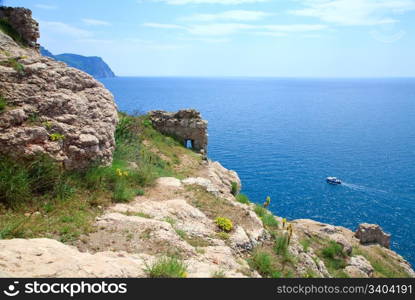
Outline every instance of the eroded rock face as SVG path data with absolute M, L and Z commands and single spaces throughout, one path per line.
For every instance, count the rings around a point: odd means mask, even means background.
M 16 30 L 27 43 L 31 47 L 38 49 L 40 44 L 37 44 L 37 39 L 40 37 L 39 32 L 39 24 L 32 18 L 32 14 L 31 10 L 25 8 L 19 7 L 0 7 L 0 18 L 6 19 L 11 26 Z
M 362 244 L 365 244 L 376 243 L 386 248 L 390 248 L 390 241 L 391 235 L 384 232 L 380 226 L 376 224 L 369 224 L 363 223 L 365 224 L 360 224 L 355 234 L 355 236 L 359 239 Z
M 116 277 L 120 278 L 129 277 L 145 277 L 144 266 L 145 268 L 145 255 L 131 255 L 124 252 L 101 252 L 94 255 L 87 253 L 81 253 L 75 248 L 50 239 L 34 239 L 30 240 L 18 239 L 0 241 L 0 253 L 1 271 L 4 277 L 38 277 L 46 278 L 69 277 Z
M 199 112 L 192 109 L 187 110 L 181 110 L 175 113 L 171 113 L 164 111 L 153 111 L 149 113 L 153 126 L 162 133 L 173 136 L 182 142 L 183 144 L 187 141 L 191 141 L 193 149 L 207 154 L 208 135 L 207 134 L 207 121 L 203 120 Z
M 62 163 L 66 169 L 78 169 L 83 168 L 94 162 L 105 164 L 111 163 L 113 151 L 115 147 L 114 134 L 118 118 L 112 94 L 100 83 L 85 73 L 76 69 L 68 67 L 63 63 L 41 56 L 34 48 L 22 48 L 18 45 L 8 36 L 0 32 L 0 95 L 6 99 L 7 103 L 6 110 L 0 113 L 0 153 L 18 157 L 28 157 L 38 154 L 45 154 L 57 161 Z

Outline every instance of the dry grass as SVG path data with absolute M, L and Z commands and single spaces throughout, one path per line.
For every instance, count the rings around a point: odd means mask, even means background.
M 234 226 L 239 225 L 248 230 L 254 228 L 255 224 L 253 223 L 252 219 L 246 216 L 246 211 L 240 207 L 234 206 L 227 200 L 216 197 L 207 191 L 202 187 L 195 185 L 190 185 L 185 187 L 185 192 L 183 195 L 187 202 L 191 205 L 199 209 L 209 218 L 213 220 L 219 217 L 223 217 L 231 220 Z
M 405 271 L 403 267 L 398 264 L 392 257 L 390 252 L 380 246 L 376 245 L 370 246 L 357 246 L 353 248 L 353 255 L 361 255 L 365 257 L 371 264 L 374 269 L 374 276 L 381 278 L 408 278 L 409 274 Z

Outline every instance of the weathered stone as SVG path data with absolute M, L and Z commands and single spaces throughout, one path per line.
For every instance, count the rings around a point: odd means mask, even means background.
M 208 139 L 207 128 L 207 122 L 201 118 L 200 113 L 192 109 L 178 111 L 177 113 L 171 113 L 163 111 L 153 111 L 149 113 L 153 126 L 159 131 L 164 134 L 170 135 L 174 137 L 184 144 L 188 141 L 191 141 L 193 149 L 197 151 L 202 151 L 205 155 L 207 152 Z
M 372 277 L 373 275 L 374 270 L 370 263 L 365 257 L 361 256 L 355 256 L 351 257 L 348 265 L 345 269 L 346 273 L 350 275 L 351 277 L 364 278 Z
M 31 10 L 25 8 L 19 7 L 0 7 L 0 18 L 6 19 L 11 26 L 18 32 L 26 43 L 30 46 L 37 49 L 39 48 L 39 44 L 37 44 L 37 39 L 40 37 L 39 32 L 39 24 L 32 18 L 32 14 Z
M 81 253 L 75 248 L 50 239 L 35 239 L 29 240 L 17 239 L 11 240 L 0 240 L 0 277 L 6 276 L 11 277 L 64 278 L 70 277 L 73 278 L 94 277 L 107 278 L 145 277 L 144 267 L 145 268 L 143 255 L 133 255 L 122 252 L 101 252 L 94 255 L 87 253 Z
M 36 49 L 29 47 L 21 47 L 7 35 L 0 31 L 0 65 L 0 94 L 7 100 L 8 106 L 6 110 L 0 114 L 0 154 L 19 157 L 40 154 L 44 154 L 63 164 L 66 169 L 77 169 L 84 168 L 93 163 L 99 162 L 104 165 L 111 163 L 115 146 L 114 133 L 117 122 L 117 110 L 111 94 L 103 85 L 85 73 L 73 68 L 69 68 L 63 63 L 41 56 Z M 2 8 L 0 12 L 7 17 L 9 23 L 19 29 L 22 36 L 33 44 L 38 36 L 37 23 L 31 19 L 31 12 L 25 9 L 17 8 Z M 13 68 L 13 64 L 9 64 L 10 59 L 20 65 L 19 69 Z
M 362 244 L 365 244 L 376 243 L 386 248 L 390 248 L 390 241 L 391 235 L 384 232 L 380 226 L 376 224 L 372 224 L 362 223 L 364 224 L 360 224 L 355 234 L 355 236 L 359 239 Z

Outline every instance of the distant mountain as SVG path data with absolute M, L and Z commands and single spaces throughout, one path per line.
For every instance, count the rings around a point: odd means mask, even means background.
M 63 54 L 55 55 L 43 47 L 41 47 L 40 51 L 43 56 L 54 58 L 56 60 L 64 62 L 70 66 L 76 68 L 85 72 L 91 75 L 96 78 L 104 78 L 115 77 L 114 73 L 108 65 L 104 62 L 102 58 L 98 57 L 88 57 L 80 55 L 67 53 Z

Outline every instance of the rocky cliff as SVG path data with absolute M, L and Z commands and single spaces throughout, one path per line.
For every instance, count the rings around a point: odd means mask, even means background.
M 376 225 L 362 224 L 356 233 L 348 229 L 308 220 L 288 220 L 274 215 L 265 208 L 271 199 L 262 205 L 251 203 L 247 197 L 239 193 L 242 184 L 237 174 L 184 147 L 154 130 L 151 120 L 156 121 L 155 128 L 170 122 L 183 133 L 182 139 L 192 139 L 192 132 L 203 129 L 201 136 L 206 137 L 206 123 L 197 112 L 186 110 L 176 114 L 159 112 L 151 116 L 133 117 L 122 116 L 118 126 L 116 108 L 111 94 L 89 75 L 39 54 L 35 42 L 29 47 L 22 47 L 12 38 L 0 31 L 0 91 L 3 104 L 0 108 L 0 152 L 17 160 L 38 153 L 46 154 L 71 170 L 80 170 L 92 162 L 111 163 L 114 149 L 114 132 L 117 124 L 118 145 L 117 162 L 106 168 L 96 168 L 72 189 L 73 176 L 64 182 L 65 193 L 59 193 L 60 198 L 50 199 L 51 195 L 34 195 L 43 201 L 22 202 L 17 208 L 0 205 L 0 277 L 274 277 L 415 277 L 413 269 L 402 257 L 388 248 L 390 237 Z M 7 184 L 15 169 L 13 164 L 11 174 L 2 174 L 1 191 L 17 192 Z M 139 182 L 143 190 L 127 190 Z
M 65 64 L 40 55 L 34 40 L 30 41 L 31 47 L 22 47 L 10 36 L 0 30 L 0 95 L 4 104 L 0 116 L 0 153 L 20 157 L 32 156 L 36 154 L 45 154 L 62 163 L 67 169 L 82 168 L 93 162 L 108 164 L 112 161 L 112 155 L 114 148 L 114 133 L 117 120 L 117 111 L 111 93 L 100 83 L 87 74 L 74 68 L 70 68 Z M 37 22 L 24 21 L 20 18 L 31 18 L 31 14 L 18 14 L 20 20 L 18 24 L 25 24 L 35 31 Z M 36 38 L 36 34 L 31 34 L 26 38 Z M 23 30 L 20 25 L 19 30 L 26 33 L 32 30 Z
M 50 57 L 58 61 L 64 62 L 71 67 L 76 68 L 85 72 L 96 78 L 109 78 L 116 77 L 114 73 L 108 65 L 102 58 L 93 56 L 94 57 L 88 57 L 80 55 L 67 53 L 55 55 L 46 49 L 42 47 L 40 49 L 41 54 L 45 56 Z

